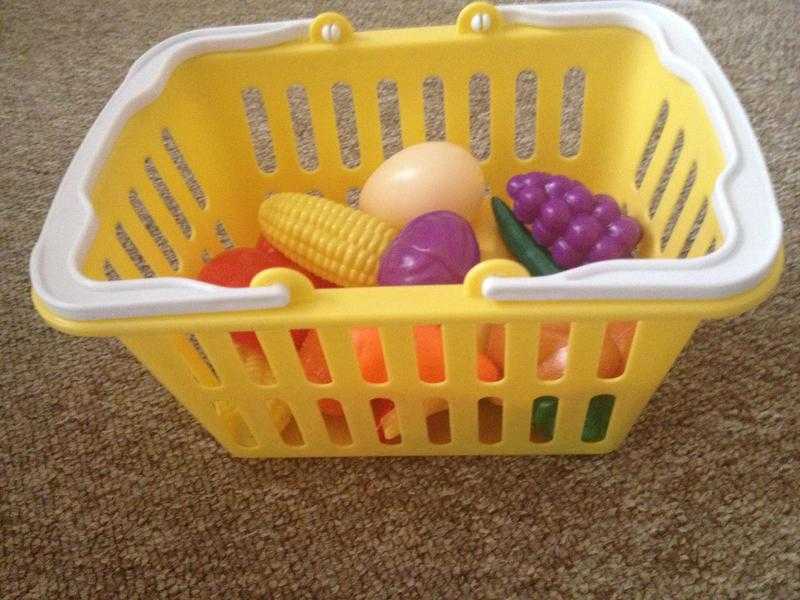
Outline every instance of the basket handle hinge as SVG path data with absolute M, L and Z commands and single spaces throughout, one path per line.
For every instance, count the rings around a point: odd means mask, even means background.
M 481 262 L 474 266 L 466 275 L 463 285 L 466 295 L 473 298 L 484 298 L 483 287 L 484 281 L 489 277 L 525 277 L 529 275 L 523 266 L 517 262 L 505 259 L 489 259 Z
M 473 2 L 462 9 L 457 19 L 456 25 L 459 33 L 471 33 L 484 34 L 498 31 L 503 25 L 502 15 L 495 6 L 486 2 Z
M 313 300 L 314 288 L 310 280 L 304 275 L 294 269 L 282 268 L 271 268 L 260 272 L 253 277 L 249 287 L 261 287 L 275 285 L 282 286 L 288 294 L 290 304 L 294 305 L 298 303 Z
M 318 42 L 332 44 L 336 44 L 344 42 L 351 38 L 354 32 L 354 28 L 348 19 L 344 16 L 335 12 L 325 12 L 317 16 L 312 22 L 309 28 L 309 39 L 313 42 Z

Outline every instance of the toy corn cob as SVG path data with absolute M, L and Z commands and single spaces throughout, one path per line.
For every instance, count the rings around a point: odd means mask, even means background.
M 395 229 L 368 214 L 323 198 L 299 193 L 279 193 L 271 196 L 263 202 L 259 210 L 259 222 L 264 238 L 288 258 L 322 278 L 342 286 L 368 286 L 376 284 L 380 257 L 397 233 Z

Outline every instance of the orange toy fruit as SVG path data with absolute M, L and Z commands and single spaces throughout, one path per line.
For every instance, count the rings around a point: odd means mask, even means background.
M 443 381 L 445 377 L 445 367 L 442 335 L 440 325 L 423 325 L 414 327 L 414 336 L 418 370 L 420 379 L 425 382 L 431 383 Z
M 351 333 L 356 354 L 362 375 L 365 381 L 372 383 L 382 383 L 388 380 L 388 377 L 381 344 L 380 335 L 376 328 L 354 328 Z
M 441 327 L 437 325 L 426 325 L 414 327 L 415 348 L 417 357 L 420 380 L 430 383 L 444 381 L 445 369 Z M 370 383 L 382 383 L 388 380 L 388 376 L 378 328 L 354 328 L 351 333 L 355 352 L 363 379 Z M 312 383 L 328 383 L 332 380 L 318 335 L 315 331 L 310 331 L 299 350 L 299 357 L 306 376 Z M 490 357 L 483 353 L 479 353 L 477 363 L 478 377 L 484 381 L 498 381 L 502 376 L 501 371 Z M 342 416 L 342 410 L 338 402 L 323 399 L 319 402 L 323 413 L 333 416 Z
M 299 348 L 298 354 L 303 369 L 307 379 L 311 382 L 316 383 L 330 383 L 332 380 L 327 364 L 318 334 L 315 330 L 304 330 L 308 333 Z M 333 399 L 320 399 L 320 410 L 325 414 L 332 416 L 343 416 L 343 411 L 339 402 Z
M 477 358 L 478 362 L 478 376 L 481 381 L 493 382 L 502 379 L 502 373 L 496 364 L 484 353 L 479 353 Z
M 624 369 L 625 361 L 620 351 L 618 344 L 616 340 L 609 330 L 611 326 L 610 324 L 604 337 L 599 363 L 598 374 L 601 378 L 612 378 L 621 375 Z
M 623 365 L 627 361 L 636 328 L 637 321 L 625 321 L 623 322 L 615 322 L 609 323 L 607 330 L 607 336 L 611 337 L 618 348 Z
M 299 350 L 299 357 L 306 376 L 309 381 L 315 383 L 330 383 L 332 380 L 320 341 L 318 334 L 315 330 L 309 330 Z
M 564 373 L 567 361 L 569 332 L 569 325 L 561 323 L 556 324 L 546 324 L 541 327 L 539 343 L 538 364 L 538 375 L 540 379 L 547 380 L 559 379 Z
M 371 383 L 381 383 L 387 381 L 387 373 L 378 330 L 374 328 L 354 328 L 351 333 L 356 355 L 364 380 Z M 309 381 L 316 383 L 328 383 L 332 380 L 317 331 L 310 330 L 299 350 L 299 355 L 305 374 Z M 333 416 L 341 416 L 343 412 L 341 406 L 337 401 L 330 399 L 322 399 L 319 404 L 323 413 Z
M 445 368 L 443 342 L 441 326 L 437 325 L 424 325 L 414 327 L 415 346 L 420 379 L 425 382 L 432 383 L 443 381 L 445 377 Z M 501 377 L 501 372 L 496 363 L 490 357 L 483 353 L 478 353 L 477 362 L 477 373 L 480 380 L 485 381 L 498 381 Z
M 543 380 L 559 379 L 564 374 L 568 357 L 569 325 L 564 323 L 542 324 L 540 332 L 537 373 L 539 378 Z M 598 369 L 598 375 L 603 378 L 612 378 L 621 375 L 626 364 L 636 326 L 636 322 L 612 322 L 608 326 L 601 350 Z M 485 349 L 488 356 L 497 366 L 501 373 L 504 368 L 504 349 L 505 343 L 504 328 L 500 326 L 490 326 L 486 335 Z

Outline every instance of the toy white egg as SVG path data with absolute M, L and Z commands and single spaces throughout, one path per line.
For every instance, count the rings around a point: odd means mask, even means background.
M 478 161 L 464 148 L 449 142 L 425 142 L 404 149 L 381 164 L 367 180 L 361 192 L 359 205 L 362 210 L 390 224 L 401 227 L 419 215 L 434 211 L 445 210 L 456 213 L 472 222 L 476 217 L 485 192 L 486 183 Z

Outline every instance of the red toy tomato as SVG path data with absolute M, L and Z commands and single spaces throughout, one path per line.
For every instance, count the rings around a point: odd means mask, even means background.
M 227 250 L 216 256 L 203 267 L 198 275 L 198 279 L 204 282 L 231 288 L 249 287 L 252 278 L 262 270 L 268 269 L 279 265 L 274 264 L 274 259 L 267 253 L 259 249 L 242 247 Z M 260 345 L 254 332 L 248 331 L 239 331 L 231 334 L 235 342 L 239 344 L 255 350 L 261 350 Z
M 306 275 L 316 287 L 335 287 L 334 285 L 309 273 L 291 261 L 267 243 L 261 239 L 257 248 L 240 247 L 227 250 L 216 256 L 203 267 L 198 275 L 198 279 L 204 282 L 231 288 L 248 287 L 253 277 L 260 272 L 266 269 L 278 267 L 294 269 Z M 261 350 L 255 332 L 245 331 L 239 331 L 231 334 L 235 342 L 252 349 Z M 309 330 L 293 330 L 292 335 L 295 346 L 299 348 L 302 344 Z
M 262 270 L 285 265 L 277 263 L 270 254 L 260 249 L 241 247 L 227 250 L 216 256 L 203 267 L 198 276 L 199 280 L 221 286 L 233 288 L 249 287 L 252 278 Z

